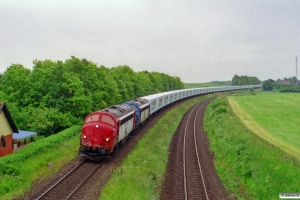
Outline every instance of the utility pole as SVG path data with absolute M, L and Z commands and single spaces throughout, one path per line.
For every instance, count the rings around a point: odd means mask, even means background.
M 297 71 L 297 55 L 296 57 L 296 78 L 298 84 Z

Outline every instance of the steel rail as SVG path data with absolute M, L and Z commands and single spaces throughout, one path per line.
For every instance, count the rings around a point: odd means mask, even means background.
M 81 188 L 84 184 L 85 183 L 90 179 L 92 175 L 94 175 L 105 162 L 103 162 L 97 166 L 89 175 L 86 179 L 82 181 L 80 185 L 79 185 L 70 193 L 68 197 L 65 198 L 65 200 L 72 198 L 72 197 L 75 193 L 75 192 Z
M 185 156 L 186 142 L 186 136 L 188 123 L 191 115 L 194 110 L 198 105 L 199 104 L 203 102 L 201 102 L 196 105 L 194 107 L 191 111 L 188 117 L 185 128 L 184 140 L 183 147 L 183 163 L 184 179 L 184 186 L 185 196 L 185 200 L 189 199 L 188 198 L 187 195 L 187 190 L 186 175 L 186 160 Z
M 85 162 L 86 161 L 83 161 L 72 170 L 64 176 L 53 185 L 41 195 L 35 200 L 38 200 L 42 198 L 47 194 L 55 187 L 60 183 L 67 177 L 72 173 L 79 169 Z
M 186 168 L 186 160 L 185 156 L 186 148 L 186 141 L 187 129 L 188 125 L 191 115 L 195 109 L 196 109 L 199 104 L 200 106 L 197 111 L 196 116 L 200 109 L 204 104 L 205 102 L 210 100 L 212 98 L 210 98 L 205 100 L 201 102 L 200 102 L 196 105 L 194 107 L 190 112 L 186 123 L 184 136 L 183 151 L 183 162 L 184 180 L 184 184 L 185 200 L 189 199 L 188 198 L 187 185 Z M 200 174 L 202 179 L 202 183 L 204 183 L 204 179 L 201 167 L 200 165 Z M 209 199 L 208 196 L 205 184 L 203 184 L 206 195 L 206 198 Z M 198 153 L 197 151 L 198 165 L 200 164 Z M 195 136 L 195 127 L 194 129 L 194 138 Z M 194 120 L 194 124 L 195 126 L 195 122 Z M 201 104 L 203 105 L 200 105 Z
M 198 109 L 196 113 L 196 115 L 194 121 L 194 134 L 195 148 L 197 157 L 198 165 L 200 171 L 203 187 L 204 185 L 205 196 L 206 194 L 206 199 L 209 200 L 208 194 L 207 192 L 205 183 L 203 173 L 201 166 L 200 160 L 198 152 L 197 144 L 196 133 L 196 123 L 199 110 L 201 109 L 204 104 L 204 102 Z
M 84 181 L 82 181 L 82 183 L 77 186 L 69 195 L 69 196 L 65 198 L 65 200 L 70 199 L 72 198 L 76 191 L 78 191 L 92 176 L 93 175 L 98 171 L 100 167 L 106 163 L 107 163 L 108 160 L 106 160 L 102 162 L 101 165 L 100 165 L 94 169 Z M 118 151 L 117 149 L 113 154 L 111 159 L 115 157 Z

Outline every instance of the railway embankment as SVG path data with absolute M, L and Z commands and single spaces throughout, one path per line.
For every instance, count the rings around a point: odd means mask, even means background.
M 246 127 L 251 130 L 257 135 L 268 142 L 276 146 L 288 154 L 299 160 L 300 160 L 300 141 L 299 130 L 300 132 L 299 121 L 300 113 L 296 111 L 300 109 L 299 102 L 300 98 L 298 94 L 292 93 L 289 94 L 285 93 L 269 92 L 271 93 L 260 93 L 255 96 L 230 96 L 228 100 L 234 112 Z
M 214 153 L 216 170 L 223 184 L 230 193 L 232 198 L 243 199 L 278 199 L 280 192 L 299 192 L 299 182 L 300 174 L 299 161 L 286 153 L 279 148 L 256 134 L 243 123 L 233 111 L 225 95 L 214 100 L 207 108 L 204 120 L 205 130 L 207 131 L 210 142 L 211 148 Z

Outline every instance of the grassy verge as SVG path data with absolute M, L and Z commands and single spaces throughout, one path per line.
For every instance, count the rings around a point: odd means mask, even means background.
M 23 149 L 13 154 L 0 158 L 0 199 L 11 199 L 22 195 L 31 188 L 33 182 L 39 180 L 44 180 L 61 169 L 66 164 L 77 156 L 79 145 L 79 134 L 82 126 L 72 126 L 72 127 L 47 138 L 32 143 Z
M 298 111 L 300 108 L 300 103 L 299 105 L 300 98 L 299 94 L 275 93 L 271 92 L 269 93 L 261 93 L 255 96 L 233 96 L 228 98 L 231 105 L 235 112 L 245 125 L 261 137 L 297 158 L 300 160 L 300 139 L 299 130 L 300 114 Z
M 263 140 L 245 126 L 232 111 L 226 97 L 219 97 L 207 107 L 204 122 L 206 130 L 210 139 L 211 148 L 214 152 L 215 158 L 215 167 L 224 186 L 232 193 L 232 197 L 236 197 L 239 199 L 279 199 L 279 192 L 299 192 L 300 167 L 300 163 L 284 153 L 278 148 Z
M 121 166 L 116 169 L 108 182 L 103 189 L 101 193 L 100 199 L 144 199 L 159 199 L 160 191 L 166 166 L 167 165 L 169 145 L 173 134 L 175 132 L 180 121 L 183 116 L 189 108 L 198 102 L 211 97 L 211 95 L 193 99 L 178 106 L 167 113 L 151 128 L 123 161 Z

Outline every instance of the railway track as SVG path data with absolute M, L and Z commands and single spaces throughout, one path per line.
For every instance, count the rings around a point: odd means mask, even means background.
M 198 114 L 200 109 L 205 107 L 209 103 L 211 99 L 207 100 L 199 103 L 190 110 L 185 126 L 184 132 L 183 149 L 182 147 L 183 158 L 183 162 L 184 194 L 184 199 L 204 199 L 209 200 L 209 196 L 207 186 L 205 183 L 206 182 L 202 168 L 201 164 L 200 153 L 202 152 L 199 152 L 200 148 L 198 148 L 199 142 L 196 141 L 200 139 L 198 130 L 196 125 L 199 121 Z
M 208 104 L 213 98 L 201 102 L 189 109 L 183 117 L 176 131 L 173 136 L 170 146 L 170 151 L 167 169 L 160 199 L 165 200 L 174 199 L 197 200 L 201 199 L 205 200 L 212 199 L 228 199 L 227 193 L 218 176 L 215 170 L 213 161 L 214 157 L 213 153 L 210 149 L 209 140 L 203 126 L 203 122 L 204 112 Z
M 82 162 L 76 167 L 64 176 L 47 190 L 38 197 L 36 198 L 37 200 L 66 199 L 64 200 L 71 199 L 76 199 L 76 195 L 78 191 L 80 191 L 81 188 L 85 186 L 89 179 L 93 177 L 93 176 L 101 167 L 105 162 L 105 161 L 101 162 L 101 163 L 86 160 Z

